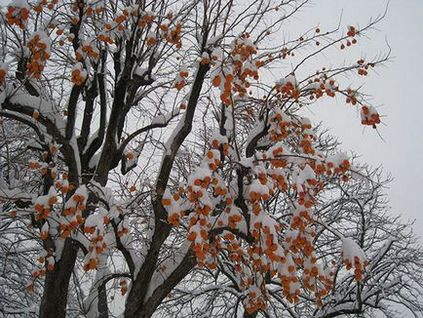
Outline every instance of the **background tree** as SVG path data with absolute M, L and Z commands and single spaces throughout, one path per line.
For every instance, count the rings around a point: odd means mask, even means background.
M 34 317 L 37 309 L 33 304 L 39 303 L 39 295 L 32 293 L 27 293 L 25 289 L 26 284 L 31 280 L 31 274 L 37 254 L 37 236 L 27 227 L 30 222 L 29 217 L 17 218 L 16 206 L 23 207 L 30 205 L 24 202 L 30 198 L 28 194 L 32 189 L 37 188 L 38 184 L 30 175 L 26 167 L 30 156 L 26 147 L 31 137 L 31 130 L 24 126 L 10 120 L 1 119 L 0 146 L 0 181 L 2 192 L 0 196 L 0 206 L 1 210 L 0 221 L 0 262 L 1 266 L 0 277 L 0 315 L 5 316 L 16 314 L 21 315 L 25 314 L 29 317 Z M 5 199 L 11 197 L 15 199 L 11 202 Z M 42 284 L 37 283 L 38 287 Z
M 222 1 L 218 0 L 160 1 L 13 1 L 2 15 L 2 64 L 0 68 L 0 115 L 30 129 L 35 140 L 24 157 L 32 173 L 20 168 L 18 183 L 1 183 L 2 201 L 17 214 L 14 222 L 26 219 L 42 241 L 41 266 L 34 269 L 28 289 L 32 290 L 45 275 L 39 317 L 62 317 L 66 315 L 109 316 L 110 287 L 118 284 L 125 298 L 124 317 L 149 317 L 180 293 L 176 286 L 199 286 L 188 294 L 196 316 L 201 307 L 202 288 L 235 295 L 234 316 L 239 311 L 247 317 L 286 310 L 292 314 L 314 313 L 326 317 L 363 311 L 386 304 L 382 300 L 399 301 L 415 310 L 422 307 L 415 299 L 400 301 L 421 272 L 406 276 L 410 281 L 396 284 L 393 278 L 400 277 L 401 269 L 384 272 L 390 261 L 381 262 L 373 249 L 386 245 L 383 261 L 392 247 L 413 247 L 400 238 L 384 245 L 383 230 L 371 232 L 372 212 L 383 208 L 373 187 L 365 188 L 362 201 L 352 191 L 364 172 L 352 167 L 350 158 L 320 137 L 319 131 L 304 115 L 303 109 L 324 98 L 341 97 L 360 110 L 361 124 L 376 128 L 381 120 L 377 111 L 358 90 L 337 79 L 348 72 L 366 76 L 370 70 L 386 60 L 386 55 L 370 61 L 358 56 L 352 63 L 322 67 L 312 74 L 308 73 L 315 57 L 329 50 L 348 50 L 383 17 L 361 28 L 353 26 L 324 31 L 318 27 L 284 40 L 280 31 L 286 21 L 309 1 Z M 205 311 L 221 314 L 227 310 L 227 302 L 217 301 Z M 371 287 L 379 273 L 386 282 L 378 289 Z M 404 268 L 411 269 L 421 260 L 410 257 Z M 395 297 L 380 291 L 388 287 L 398 291 Z M 328 211 L 327 204 L 347 208 Z M 354 233 L 345 228 L 352 224 L 358 225 Z M 182 314 L 191 310 L 183 306 Z M 384 229 L 391 227 L 387 219 Z

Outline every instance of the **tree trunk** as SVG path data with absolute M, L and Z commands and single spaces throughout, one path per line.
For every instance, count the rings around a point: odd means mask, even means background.
M 66 239 L 63 250 L 61 260 L 55 264 L 55 268 L 51 271 L 47 271 L 45 280 L 43 296 L 40 307 L 39 318 L 66 318 L 66 311 L 68 291 L 69 284 L 76 260 L 77 256 L 78 248 L 72 241 L 71 239 Z
M 98 298 L 99 296 L 98 303 L 98 314 L 99 314 L 98 318 L 107 318 L 109 317 L 108 312 L 107 295 L 106 288 L 106 284 L 102 284 L 101 289 L 100 287 Z
M 187 276 L 189 272 L 193 269 L 196 264 L 196 259 L 193 252 L 190 248 L 183 258 L 178 262 L 179 264 L 166 279 L 163 283 L 156 287 L 156 288 L 152 294 L 147 300 L 142 298 L 146 295 L 140 297 L 138 293 L 130 293 L 127 298 L 124 318 L 150 318 L 165 298 L 180 281 Z M 142 279 L 142 277 L 137 277 L 137 279 Z M 148 281 L 151 281 L 152 276 Z

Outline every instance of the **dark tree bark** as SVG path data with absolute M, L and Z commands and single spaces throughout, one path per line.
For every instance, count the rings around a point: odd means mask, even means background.
M 53 271 L 47 271 L 45 280 L 44 289 L 39 315 L 40 318 L 65 318 L 69 284 L 72 273 L 76 262 L 78 247 L 71 239 L 66 239 L 61 260 L 56 264 Z

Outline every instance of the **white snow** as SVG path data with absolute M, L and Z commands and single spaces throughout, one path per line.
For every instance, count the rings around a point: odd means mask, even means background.
M 342 247 L 343 259 L 345 260 L 349 260 L 353 265 L 354 263 L 354 258 L 357 257 L 359 258 L 360 262 L 364 262 L 367 258 L 364 252 L 355 241 L 349 238 L 342 238 Z

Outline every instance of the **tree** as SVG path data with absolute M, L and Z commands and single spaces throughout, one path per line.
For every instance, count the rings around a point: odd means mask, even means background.
M 25 292 L 25 285 L 30 279 L 34 260 L 36 253 L 33 245 L 37 243 L 36 236 L 29 233 L 24 218 L 15 219 L 17 215 L 14 205 L 21 206 L 19 200 L 28 200 L 25 194 L 21 199 L 21 193 L 17 191 L 7 192 L 8 197 L 14 196 L 16 200 L 13 202 L 2 202 L 1 207 L 2 213 L 0 219 L 0 248 L 1 252 L 0 259 L 1 268 L 0 275 L 0 301 L 1 305 L 0 314 L 3 316 L 13 313 L 22 313 L 21 308 L 30 308 L 32 303 L 36 303 L 37 295 L 31 294 Z M 16 186 L 21 187 L 34 187 L 28 179 L 28 171 L 24 168 L 27 164 L 26 157 L 22 154 L 26 154 L 25 141 L 29 139 L 31 135 L 31 131 L 24 126 L 15 124 L 10 120 L 3 120 L 2 118 L 0 137 L 1 142 L 0 147 L 1 154 L 0 161 L 0 183 L 2 189 L 11 189 Z M 17 128 L 19 128 L 20 138 L 17 138 Z M 36 308 L 32 308 L 34 312 Z
M 215 303 L 209 310 L 222 314 L 230 303 L 222 300 L 230 292 L 237 311 L 248 317 L 286 310 L 294 316 L 314 310 L 320 318 L 360 312 L 384 305 L 386 300 L 397 301 L 413 309 L 421 310 L 421 305 L 413 298 L 404 299 L 403 293 L 417 282 L 422 270 L 406 274 L 409 281 L 397 283 L 391 277 L 400 277 L 402 269 L 386 271 L 393 263 L 389 253 L 404 248 L 405 269 L 415 269 L 420 260 L 407 253 L 413 248 L 411 235 L 382 245 L 386 239 L 372 222 L 382 207 L 372 201 L 380 198 L 379 187 L 371 186 L 357 199 L 362 170 L 353 168 L 349 158 L 319 134 L 319 129 L 303 116 L 303 109 L 325 98 L 341 97 L 360 110 L 362 124 L 376 128 L 381 119 L 377 111 L 358 90 L 343 84 L 339 77 L 347 72 L 365 77 L 371 69 L 386 61 L 387 55 L 370 61 L 360 57 L 353 63 L 321 68 L 310 75 L 307 70 L 315 57 L 329 50 L 347 51 L 379 21 L 380 17 L 361 28 L 353 26 L 323 32 L 317 27 L 291 39 L 281 40 L 281 25 L 309 2 L 292 0 L 232 1 L 208 0 L 171 1 L 13 1 L 2 15 L 2 64 L 0 68 L 0 115 L 30 130 L 34 141 L 21 156 L 32 173 L 20 168 L 18 184 L 5 179 L 1 186 L 2 211 L 14 217 L 13 223 L 31 220 L 30 231 L 42 240 L 41 265 L 33 270 L 30 292 L 45 275 L 39 317 L 64 317 L 68 315 L 96 317 L 109 317 L 110 288 L 118 284 L 125 298 L 124 317 L 148 317 L 159 311 L 171 313 L 170 303 L 184 314 L 191 310 L 182 304 L 192 302 L 195 317 L 204 298 Z M 387 281 L 369 297 L 368 292 L 379 274 Z M 373 249 L 385 245 L 387 252 L 378 257 Z M 348 224 L 357 224 L 357 232 L 345 231 Z M 383 229 L 395 228 L 392 222 L 385 220 Z M 293 65 L 289 71 L 282 73 L 285 63 Z M 275 79 L 272 73 L 274 67 L 281 71 Z M 327 205 L 340 208 L 328 212 Z M 10 156 L 1 161 L 11 165 Z M 386 287 L 396 295 L 385 294 Z

